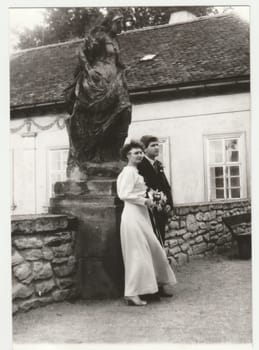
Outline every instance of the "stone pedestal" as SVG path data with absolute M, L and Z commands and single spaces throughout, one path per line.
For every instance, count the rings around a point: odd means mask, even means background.
M 95 179 L 84 182 L 77 182 L 69 181 L 61 183 L 57 183 L 55 187 L 56 197 L 51 199 L 50 204 L 50 212 L 54 214 L 58 214 L 62 213 L 75 216 L 78 221 L 78 236 L 76 249 L 76 253 L 79 264 L 80 293 L 82 298 L 103 298 L 118 297 L 123 295 L 124 281 L 124 272 L 120 241 L 120 218 L 123 205 L 116 197 L 116 181 L 113 179 L 105 178 Z

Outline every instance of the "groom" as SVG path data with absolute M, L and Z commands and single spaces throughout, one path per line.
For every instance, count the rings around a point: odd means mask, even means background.
M 142 161 L 138 166 L 139 173 L 143 176 L 145 182 L 148 188 L 149 189 L 161 191 L 166 195 L 167 199 L 165 206 L 162 211 L 158 211 L 155 207 L 153 213 L 154 214 L 156 226 L 155 231 L 159 231 L 158 234 L 160 234 L 163 246 L 165 239 L 165 227 L 167 220 L 167 215 L 173 208 L 173 202 L 172 197 L 171 188 L 166 177 L 164 172 L 162 163 L 155 158 L 159 155 L 159 145 L 158 138 L 154 136 L 150 135 L 145 135 L 139 140 L 143 143 L 145 151 L 145 155 Z

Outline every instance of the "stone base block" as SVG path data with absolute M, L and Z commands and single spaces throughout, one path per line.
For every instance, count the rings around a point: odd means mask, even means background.
M 123 295 L 123 281 L 124 275 L 120 241 L 120 216 L 122 209 L 121 203 L 116 203 L 115 188 L 115 181 L 107 179 L 99 180 L 90 180 L 87 184 L 91 190 L 87 196 L 86 194 L 77 196 L 65 195 L 51 199 L 50 213 L 72 215 L 78 219 L 78 231 L 76 237 L 76 259 L 78 262 L 78 278 L 80 297 L 85 298 L 104 298 L 117 297 Z
M 105 257 L 102 259 L 90 258 L 86 258 L 82 259 L 80 264 L 81 268 L 81 297 L 86 299 L 91 298 L 98 298 L 102 299 L 109 298 L 114 298 L 122 296 L 124 291 L 123 268 L 121 261 L 118 261 L 114 255 L 110 257 Z

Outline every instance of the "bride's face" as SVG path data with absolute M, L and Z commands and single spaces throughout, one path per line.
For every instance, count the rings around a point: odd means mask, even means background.
M 128 159 L 128 163 L 134 165 L 138 165 L 142 160 L 144 156 L 142 149 L 138 148 L 134 148 L 130 150 L 127 157 Z

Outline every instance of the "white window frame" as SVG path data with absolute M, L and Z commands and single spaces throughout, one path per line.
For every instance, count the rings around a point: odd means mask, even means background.
M 47 199 L 46 203 L 48 203 L 50 198 L 54 195 L 52 193 L 52 189 L 51 174 L 52 176 L 51 167 L 51 152 L 56 151 L 65 151 L 65 150 L 69 151 L 69 147 L 66 145 L 61 145 L 63 146 L 59 146 L 51 147 L 47 148 L 46 153 L 46 160 L 47 158 L 46 165 L 47 163 L 46 172 L 47 170 L 46 177 L 47 181 L 46 188 L 46 199 Z
M 37 181 L 38 181 L 36 172 L 38 159 L 37 161 L 36 133 L 26 133 L 21 135 L 19 134 L 12 135 L 11 139 L 10 152 L 11 175 L 11 188 L 12 196 L 11 211 L 12 215 L 29 215 L 37 213 Z M 17 162 L 17 158 L 22 161 L 22 164 L 24 164 L 25 170 L 27 165 L 25 153 L 29 151 L 32 152 L 31 157 L 32 166 L 30 179 L 24 175 L 24 169 L 19 168 Z M 31 198 L 29 202 L 24 202 L 20 199 L 23 194 L 20 193 L 20 184 L 17 183 L 18 176 L 21 181 L 26 182 L 26 186 L 29 183 Z M 30 202 L 31 205 L 29 209 L 25 204 Z
M 247 188 L 248 184 L 247 183 L 247 162 L 246 155 L 247 151 L 246 142 L 246 133 L 242 131 L 242 132 L 231 133 L 211 134 L 203 136 L 204 142 L 204 164 L 205 192 L 206 200 L 210 202 L 213 201 L 232 201 L 247 198 L 247 192 L 248 194 Z M 213 140 L 226 140 L 229 139 L 239 139 L 239 159 L 238 163 L 240 166 L 240 198 L 226 198 L 226 186 L 224 186 L 224 199 L 222 198 L 219 199 L 211 198 L 210 185 L 210 177 L 209 168 L 214 165 L 209 163 L 209 142 Z M 214 164 L 223 167 L 223 178 L 225 183 L 225 172 L 226 162 L 223 160 L 222 164 L 218 163 Z M 233 167 L 235 164 L 233 162 Z
M 158 158 L 162 163 L 164 167 L 164 171 L 168 181 L 171 185 L 171 164 L 170 159 L 171 161 L 170 154 L 170 138 L 168 137 L 159 137 L 158 140 L 159 140 L 159 144 L 162 145 L 162 155 L 160 154 Z

